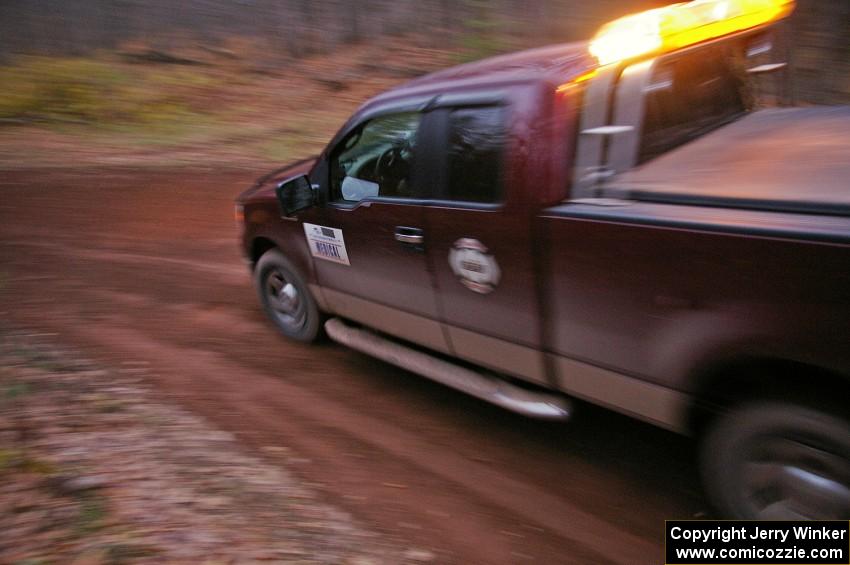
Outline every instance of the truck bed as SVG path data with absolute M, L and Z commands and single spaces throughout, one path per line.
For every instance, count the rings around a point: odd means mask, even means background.
M 832 215 L 850 215 L 850 107 L 813 107 L 803 108 L 761 110 L 610 180 L 602 187 L 600 196 L 642 201 Z

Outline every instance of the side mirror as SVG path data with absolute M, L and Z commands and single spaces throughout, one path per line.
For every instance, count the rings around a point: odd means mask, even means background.
M 315 194 L 307 175 L 300 175 L 281 182 L 277 187 L 276 194 L 281 207 L 282 213 L 286 216 L 290 216 L 298 212 L 309 208 L 315 205 Z

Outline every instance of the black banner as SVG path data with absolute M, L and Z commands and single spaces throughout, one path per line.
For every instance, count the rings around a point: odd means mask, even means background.
M 816 522 L 794 521 L 666 521 L 665 563 L 669 565 L 693 565 L 714 564 L 747 565 L 799 564 L 819 565 L 850 565 L 850 521 L 820 521 Z

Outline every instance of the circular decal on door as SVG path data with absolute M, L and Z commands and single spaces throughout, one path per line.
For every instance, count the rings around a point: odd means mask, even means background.
M 469 289 L 480 294 L 486 294 L 492 292 L 499 283 L 501 276 L 501 271 L 495 258 L 489 253 L 487 248 L 478 240 L 469 238 L 461 238 L 455 242 L 449 254 L 448 260 L 454 274 L 459 277 L 461 283 Z

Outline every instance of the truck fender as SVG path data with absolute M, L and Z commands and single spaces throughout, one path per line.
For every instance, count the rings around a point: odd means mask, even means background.
M 734 304 L 711 310 L 690 311 L 674 318 L 657 336 L 649 362 L 650 374 L 660 376 L 663 384 L 677 390 L 691 394 L 699 390 L 695 377 L 709 365 L 747 357 L 793 356 L 793 351 L 787 348 L 787 339 L 774 333 L 776 326 L 770 314 L 756 311 L 743 305 Z
M 298 273 L 308 284 L 310 292 L 322 312 L 327 311 L 326 302 L 319 286 L 311 255 L 300 222 L 288 222 L 285 230 L 276 230 L 264 225 L 252 232 L 248 239 L 251 252 L 252 270 L 262 253 L 272 248 L 278 249 L 296 269 Z

